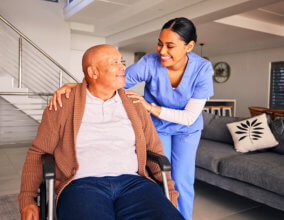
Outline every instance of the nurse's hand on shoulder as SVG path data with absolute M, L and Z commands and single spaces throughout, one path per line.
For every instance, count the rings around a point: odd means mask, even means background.
M 21 219 L 24 220 L 39 220 L 39 211 L 38 207 L 34 204 L 30 205 L 22 209 L 21 214 Z
M 129 98 L 131 98 L 136 99 L 132 102 L 135 103 L 141 103 L 145 109 L 149 112 L 151 110 L 152 106 L 152 105 L 145 100 L 142 96 L 134 92 L 129 90 L 125 90 L 126 93 Z
M 53 96 L 48 105 L 49 110 L 53 110 L 57 111 L 57 102 L 61 108 L 62 106 L 62 104 L 61 95 L 65 94 L 66 98 L 68 99 L 72 89 L 73 88 L 78 84 L 76 83 L 68 83 L 66 84 L 57 90 L 53 93 Z

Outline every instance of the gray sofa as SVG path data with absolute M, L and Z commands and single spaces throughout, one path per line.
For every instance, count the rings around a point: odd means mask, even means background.
M 240 153 L 235 151 L 233 147 L 233 141 L 229 131 L 226 126 L 227 123 L 243 120 L 243 118 L 231 117 L 223 117 L 210 114 L 203 112 L 204 122 L 204 127 L 196 158 L 196 179 L 213 185 L 270 206 L 284 211 L 284 118 L 282 117 L 269 122 L 270 127 L 274 135 L 280 144 L 274 148 L 258 151 L 246 153 Z

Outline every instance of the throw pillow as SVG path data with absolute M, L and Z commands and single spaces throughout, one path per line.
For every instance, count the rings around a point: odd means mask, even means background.
M 205 112 L 203 112 L 204 126 L 201 136 L 202 139 L 206 139 L 221 142 L 230 144 L 234 144 L 232 137 L 226 125 L 230 123 L 238 121 L 246 119 L 244 118 L 238 117 L 234 117 L 220 116 L 212 114 Z
M 244 153 L 246 152 L 258 150 L 273 147 L 279 144 L 278 143 L 272 133 L 268 125 L 265 113 L 260 115 L 252 118 L 237 122 L 226 124 L 233 138 L 235 149 L 236 151 Z
M 284 117 L 276 117 L 271 123 L 271 130 L 276 139 L 279 143 L 279 145 L 274 149 L 273 150 L 278 153 L 283 154 L 284 154 Z

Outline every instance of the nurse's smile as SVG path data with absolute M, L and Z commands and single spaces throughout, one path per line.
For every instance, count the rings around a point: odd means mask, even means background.
M 160 56 L 162 62 L 165 62 L 169 60 L 170 59 L 172 58 L 169 56 Z

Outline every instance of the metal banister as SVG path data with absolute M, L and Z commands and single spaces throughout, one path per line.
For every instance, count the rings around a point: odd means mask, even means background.
M 0 92 L 0 95 L 16 95 L 31 96 L 53 96 L 53 93 L 43 93 L 27 92 Z
M 64 72 L 76 82 L 78 82 L 67 70 L 56 61 L 44 51 L 40 48 L 27 37 L 14 26 L 4 18 L 0 15 L 0 20 L 3 22 L 13 30 L 25 40 L 37 50 L 48 59 Z

